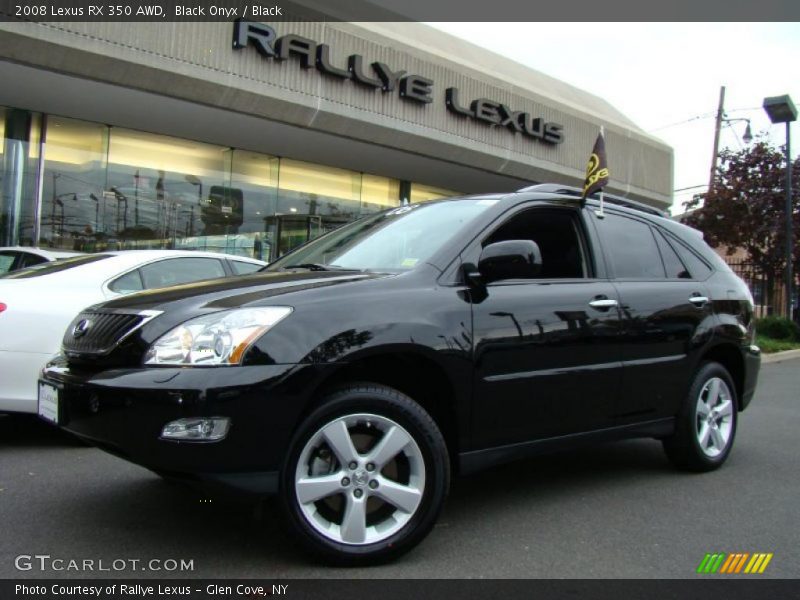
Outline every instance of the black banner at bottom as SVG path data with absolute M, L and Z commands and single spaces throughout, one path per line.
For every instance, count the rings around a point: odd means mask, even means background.
M 374 600 L 440 599 L 444 598 L 501 600 L 521 598 L 528 600 L 560 599 L 577 600 L 653 600 L 661 598 L 688 600 L 706 600 L 711 597 L 721 597 L 727 600 L 776 598 L 782 600 L 800 597 L 800 583 L 796 580 L 740 579 L 652 580 L 394 580 L 390 579 L 368 580 L 286 580 L 266 578 L 250 580 L 231 579 L 119 580 L 0 580 L 0 598 L 56 600 L 91 599 L 113 600 L 163 598 L 188 600 L 282 598 L 300 599 L 315 598 L 358 600 L 363 599 Z

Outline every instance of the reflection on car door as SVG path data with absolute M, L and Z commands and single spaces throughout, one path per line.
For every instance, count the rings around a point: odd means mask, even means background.
M 643 220 L 611 212 L 603 219 L 597 219 L 596 224 L 619 295 L 624 327 L 621 350 L 624 365 L 622 388 L 617 405 L 616 416 L 620 423 L 640 421 L 674 415 L 688 387 L 695 350 L 706 342 L 711 330 L 708 321 L 711 316 L 711 307 L 706 286 L 692 275 L 659 230 Z
M 538 279 L 499 281 L 486 286 L 485 294 L 475 294 L 473 300 L 475 387 L 474 418 L 474 448 L 484 448 L 584 431 L 609 425 L 620 382 L 619 336 L 620 324 L 616 290 L 609 280 L 597 279 L 588 253 L 579 211 L 570 209 L 530 209 L 512 216 L 481 245 L 504 239 L 533 239 L 542 251 L 543 267 Z

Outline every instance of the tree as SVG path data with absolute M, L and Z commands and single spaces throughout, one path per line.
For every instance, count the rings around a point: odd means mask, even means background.
M 750 260 L 771 282 L 782 273 L 785 265 L 785 171 L 785 148 L 776 148 L 762 139 L 750 147 L 739 151 L 724 150 L 721 154 L 713 188 L 706 195 L 698 195 L 683 205 L 691 212 L 683 219 L 684 223 L 702 231 L 707 242 L 713 247 L 726 246 L 728 256 L 740 249 L 746 249 Z M 800 265 L 800 209 L 800 180 L 800 156 L 792 165 L 793 184 L 792 189 L 794 233 L 793 271 L 796 281 Z

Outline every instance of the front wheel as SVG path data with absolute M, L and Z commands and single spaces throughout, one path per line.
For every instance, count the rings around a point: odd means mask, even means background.
M 281 477 L 281 498 L 288 520 L 303 544 L 328 562 L 346 565 L 361 565 L 386 561 L 406 552 L 422 540 L 433 526 L 443 504 L 449 485 L 449 461 L 446 446 L 437 425 L 425 410 L 408 397 L 388 387 L 365 384 L 349 386 L 331 395 L 301 425 L 293 440 Z
M 727 370 L 720 363 L 710 362 L 702 365 L 697 372 L 677 419 L 675 435 L 662 441 L 668 458 L 679 467 L 698 472 L 709 471 L 717 468 L 725 462 L 733 446 L 737 423 L 737 406 L 736 389 Z

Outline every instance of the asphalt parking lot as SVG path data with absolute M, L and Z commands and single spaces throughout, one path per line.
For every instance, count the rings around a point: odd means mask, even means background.
M 87 447 L 35 420 L 0 416 L 0 577 L 158 577 L 301 578 L 307 577 L 410 578 L 690 578 L 707 552 L 772 552 L 774 556 L 763 577 L 800 577 L 798 506 L 800 495 L 800 360 L 763 366 L 756 399 L 740 421 L 735 450 L 722 470 L 696 476 L 675 471 L 664 458 L 659 442 L 645 440 L 619 443 L 516 463 L 456 481 L 439 524 L 421 546 L 393 564 L 366 569 L 332 569 L 315 564 L 302 553 L 284 531 L 273 504 L 267 502 L 260 511 L 247 502 L 229 498 L 209 498 L 93 448 Z M 37 553 L 67 560 L 102 560 L 107 566 L 117 559 L 193 560 L 193 572 L 124 571 L 98 572 L 16 570 L 15 557 Z

